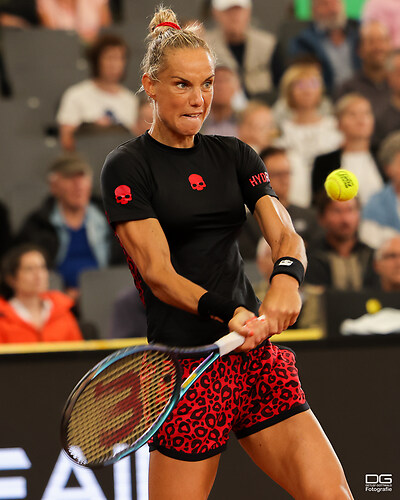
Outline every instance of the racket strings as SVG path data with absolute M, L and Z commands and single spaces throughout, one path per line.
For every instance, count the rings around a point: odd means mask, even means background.
M 67 425 L 67 439 L 69 452 L 79 463 L 95 465 L 107 461 L 124 448 L 131 447 L 156 421 L 170 400 L 177 382 L 177 371 L 174 363 L 167 353 L 155 351 L 141 351 L 133 354 L 113 363 L 105 369 L 87 385 L 76 400 Z

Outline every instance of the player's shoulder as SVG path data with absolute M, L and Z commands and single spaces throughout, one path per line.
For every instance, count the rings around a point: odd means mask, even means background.
M 139 166 L 144 164 L 143 160 L 144 152 L 143 136 L 139 136 L 128 140 L 122 143 L 109 153 L 106 158 L 103 168 L 102 174 L 109 173 L 118 170 L 128 169 L 132 170 Z

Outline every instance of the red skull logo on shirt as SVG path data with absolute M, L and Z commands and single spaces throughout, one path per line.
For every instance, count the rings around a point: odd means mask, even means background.
M 131 189 L 129 186 L 125 185 L 119 185 L 115 190 L 115 196 L 117 203 L 125 205 L 126 204 L 130 201 L 132 200 L 132 196 Z
M 203 190 L 206 186 L 206 185 L 203 179 L 200 175 L 196 174 L 191 174 L 188 179 L 190 183 L 193 190 L 197 190 L 199 191 Z

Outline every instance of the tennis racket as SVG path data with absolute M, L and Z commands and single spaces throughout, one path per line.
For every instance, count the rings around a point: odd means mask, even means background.
M 72 391 L 66 403 L 63 413 L 61 427 L 61 438 L 64 449 L 70 458 L 78 464 L 91 468 L 97 468 L 111 464 L 137 450 L 151 438 L 165 421 L 172 409 L 188 389 L 215 360 L 239 347 L 244 341 L 244 337 L 235 332 L 231 332 L 213 344 L 194 348 L 171 348 L 155 344 L 123 349 L 112 354 L 99 363 L 84 376 Z M 177 355 L 198 355 L 203 353 L 207 356 L 182 384 L 181 369 Z

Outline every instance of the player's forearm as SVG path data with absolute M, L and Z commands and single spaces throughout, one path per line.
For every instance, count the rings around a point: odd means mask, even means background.
M 274 263 L 279 259 L 285 257 L 292 257 L 300 261 L 305 269 L 307 265 L 307 260 L 305 248 L 303 239 L 299 235 L 293 231 L 283 231 L 282 233 L 277 241 L 271 243 L 272 259 Z

